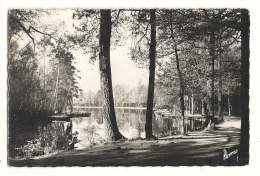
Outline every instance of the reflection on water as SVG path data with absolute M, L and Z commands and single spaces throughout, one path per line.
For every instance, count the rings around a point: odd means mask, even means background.
M 71 118 L 72 126 L 72 133 L 78 131 L 79 133 L 78 138 L 79 142 L 75 146 L 80 149 L 89 146 L 95 145 L 103 142 L 103 137 L 105 133 L 102 115 L 102 108 L 81 108 L 78 112 L 90 112 L 92 116 L 88 117 Z M 146 110 L 140 109 L 116 109 L 117 124 L 120 131 L 126 138 L 131 139 L 141 138 L 145 138 L 145 126 Z M 167 118 L 160 114 L 154 113 L 153 116 L 153 134 L 158 138 L 170 135 L 182 134 L 183 130 L 183 120 L 179 117 L 173 117 Z M 202 119 L 185 119 L 186 126 L 185 127 L 187 131 L 197 130 L 203 128 L 204 120 Z
M 64 150 L 76 148 L 79 149 L 95 145 L 104 142 L 103 136 L 105 134 L 101 108 L 80 108 L 78 112 L 91 112 L 91 117 L 82 117 L 72 118 L 69 122 L 55 121 L 44 123 L 37 123 L 35 127 L 31 126 L 31 130 L 29 130 L 12 135 L 15 140 L 12 147 L 16 148 L 15 156 L 23 155 L 19 157 L 30 157 L 54 152 L 58 150 Z M 140 109 L 116 109 L 116 115 L 118 127 L 121 133 L 128 139 L 145 138 L 145 116 L 146 110 Z M 158 138 L 170 135 L 174 135 L 182 133 L 184 129 L 183 126 L 183 120 L 179 117 L 165 117 L 158 113 L 153 113 L 153 134 Z M 185 119 L 185 129 L 189 131 L 195 130 L 203 128 L 204 123 L 204 119 Z M 28 154 L 31 156 L 23 156 Z M 72 139 L 75 138 L 76 142 Z

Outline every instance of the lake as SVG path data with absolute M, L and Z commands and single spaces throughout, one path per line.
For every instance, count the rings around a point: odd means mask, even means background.
M 103 142 L 104 130 L 104 125 L 102 115 L 102 109 L 100 108 L 81 107 L 74 112 L 89 112 L 91 113 L 90 117 L 82 117 L 72 118 L 68 121 L 38 121 L 33 123 L 21 122 L 17 122 L 16 128 L 12 127 L 12 132 L 10 137 L 9 154 L 10 157 L 18 158 L 22 158 L 26 157 L 29 158 L 54 152 L 64 150 L 76 148 L 76 149 L 80 149 L 93 146 Z M 123 136 L 124 136 L 128 139 L 136 139 L 145 138 L 145 127 L 146 109 L 130 109 L 116 108 L 116 115 L 118 127 Z M 166 117 L 162 114 L 154 112 L 152 123 L 153 127 L 153 135 L 159 138 L 171 135 L 181 134 L 183 131 L 183 120 L 179 117 Z M 189 131 L 198 130 L 204 128 L 204 118 L 195 118 L 193 119 L 185 119 L 185 128 Z

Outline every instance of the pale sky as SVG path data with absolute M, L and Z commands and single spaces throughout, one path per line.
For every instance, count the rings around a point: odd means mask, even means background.
M 111 60 L 112 80 L 113 85 L 122 84 L 129 85 L 130 88 L 136 87 L 140 79 L 144 85 L 148 85 L 148 80 L 149 76 L 148 69 L 144 68 L 138 68 L 132 60 L 128 57 L 129 49 L 131 43 L 131 39 L 129 38 L 126 43 L 123 47 L 118 47 L 114 50 L 111 50 L 111 54 L 110 56 Z M 83 90 L 85 92 L 91 90 L 95 92 L 100 89 L 100 83 L 99 66 L 97 60 L 93 65 L 89 63 L 89 55 L 84 55 L 82 50 L 73 52 L 75 59 L 76 57 L 76 62 L 75 67 L 80 71 L 79 76 L 81 76 L 81 79 L 78 79 L 79 85 Z M 72 15 L 73 11 L 71 10 L 60 10 L 58 18 L 59 18 L 65 21 L 68 30 L 73 31 L 72 23 L 75 23 L 75 20 L 72 19 Z
M 122 47 L 119 47 L 115 50 L 111 50 L 111 63 L 112 81 L 113 85 L 120 84 L 121 84 L 129 85 L 130 88 L 136 87 L 139 81 L 140 80 L 141 80 L 143 84 L 148 85 L 148 80 L 149 76 L 148 69 L 142 68 L 138 68 L 135 64 L 127 55 L 128 51 L 129 53 L 128 45 L 126 45 Z M 74 57 L 76 58 L 76 62 L 75 67 L 80 71 L 79 75 L 81 76 L 81 79 L 78 79 L 79 85 L 83 90 L 85 93 L 89 90 L 91 90 L 95 92 L 100 89 L 100 85 L 99 64 L 97 60 L 93 65 L 89 63 L 89 55 L 85 55 L 80 51 L 77 52 L 74 52 Z

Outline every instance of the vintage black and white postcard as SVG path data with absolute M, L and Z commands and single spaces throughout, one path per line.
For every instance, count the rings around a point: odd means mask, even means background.
M 90 8 L 86 5 L 78 8 L 9 8 L 7 12 L 7 165 L 14 167 L 103 166 L 244 166 L 249 164 L 249 93 L 250 11 L 245 8 L 156 8 Z

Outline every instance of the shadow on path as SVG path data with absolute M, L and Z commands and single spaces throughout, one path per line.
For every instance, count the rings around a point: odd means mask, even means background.
M 24 160 L 9 160 L 9 164 L 12 166 L 49 166 L 53 167 L 58 166 L 202 166 L 207 165 L 211 166 L 230 165 L 239 165 L 239 159 L 235 154 L 224 160 L 223 157 L 223 148 L 229 153 L 235 150 L 238 150 L 238 146 L 240 138 L 240 129 L 238 128 L 240 121 L 238 118 L 231 118 L 225 117 L 226 121 L 216 125 L 217 129 L 213 130 L 206 130 L 191 132 L 186 136 L 174 136 L 157 140 L 151 140 L 149 141 L 145 140 L 127 141 L 107 143 L 91 148 L 80 150 L 62 152 L 49 157 Z

